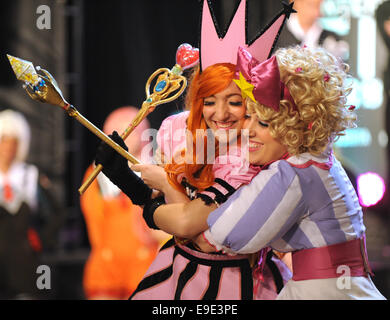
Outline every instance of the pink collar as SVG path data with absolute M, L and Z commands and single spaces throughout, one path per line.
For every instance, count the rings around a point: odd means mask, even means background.
M 331 151 L 330 154 L 325 154 L 318 157 L 313 156 L 309 153 L 305 153 L 293 156 L 292 156 L 285 160 L 291 165 L 291 166 L 299 168 L 306 168 L 312 165 L 324 170 L 328 170 L 332 167 L 333 161 L 333 155 Z

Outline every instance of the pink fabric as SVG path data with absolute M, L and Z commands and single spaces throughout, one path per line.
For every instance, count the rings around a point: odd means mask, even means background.
M 189 260 L 180 255 L 177 255 L 174 261 L 173 270 L 172 276 L 165 281 L 159 284 L 152 287 L 139 292 L 133 296 L 132 300 L 173 300 L 175 294 L 178 278 L 186 266 L 188 264 Z M 158 263 L 160 259 L 156 259 L 153 264 Z
M 145 274 L 144 278 L 145 277 L 158 272 L 168 267 L 172 262 L 174 249 L 173 247 L 169 247 L 169 248 L 162 250 L 160 250 L 158 254 L 159 258 L 157 263 L 156 259 L 155 259 L 150 266 Z
M 292 253 L 293 273 L 293 280 L 297 281 L 302 280 L 336 278 L 340 276 L 341 274 L 337 272 L 338 267 L 344 265 L 350 267 L 350 276 L 367 276 L 367 273 L 371 273 L 366 256 L 365 242 L 363 238 L 323 247 L 313 248 L 296 251 Z
M 175 245 L 161 251 L 147 272 L 144 278 L 168 267 L 173 263 L 173 269 L 172 276 L 166 280 L 151 287 L 135 294 L 132 298 L 134 300 L 173 300 L 178 283 L 178 279 L 181 273 L 191 260 L 190 260 L 178 253 L 173 261 L 173 256 Z M 180 297 L 181 300 L 201 300 L 209 286 L 209 275 L 211 267 L 205 264 L 199 263 L 195 273 L 189 281 L 185 284 Z M 225 267 L 222 272 L 217 300 L 241 300 L 241 272 L 239 267 Z M 253 299 L 268 300 L 275 299 L 277 295 L 276 288 L 271 271 L 266 264 L 261 284 L 256 292 L 254 292 Z M 209 254 L 193 250 L 185 246 L 177 244 L 178 247 L 195 258 L 205 259 L 209 261 L 222 261 L 248 259 L 248 255 L 239 255 L 233 256 Z M 257 275 L 252 276 L 257 277 Z
M 237 147 L 232 147 L 234 148 L 230 148 L 228 153 L 217 157 L 213 166 L 214 177 L 224 180 L 234 188 L 237 189 L 243 185 L 249 184 L 254 177 L 260 172 L 261 168 L 258 166 L 254 166 L 250 164 L 244 157 L 241 157 L 241 149 Z M 223 187 L 217 183 L 212 186 L 219 190 L 223 194 L 227 194 L 228 191 Z M 216 194 L 209 192 L 205 191 L 201 193 L 214 199 Z
M 236 289 L 241 287 L 241 273 L 240 268 L 236 267 L 237 268 L 224 268 L 221 276 L 219 288 L 219 293 L 216 300 L 241 300 L 241 293 Z
M 294 110 L 297 110 L 295 103 L 286 86 L 281 82 L 278 64 L 276 57 L 274 56 L 269 59 L 262 62 L 259 61 L 255 58 L 246 50 L 241 46 L 238 51 L 237 66 L 237 71 L 236 78 L 239 78 L 239 73 L 240 71 L 244 78 L 254 86 L 252 93 L 256 101 L 279 112 L 280 99 L 288 99 L 292 104 Z
M 163 121 L 157 134 L 157 143 L 159 148 L 165 159 L 164 163 L 172 163 L 172 159 L 179 159 L 181 150 L 183 150 L 186 146 L 186 132 L 187 126 L 186 121 L 189 115 L 189 111 L 185 111 L 168 117 Z
M 181 300 L 200 300 L 204 295 L 209 285 L 209 274 L 211 267 L 204 265 L 199 265 L 196 272 L 191 279 L 185 286 L 182 292 L 181 296 Z

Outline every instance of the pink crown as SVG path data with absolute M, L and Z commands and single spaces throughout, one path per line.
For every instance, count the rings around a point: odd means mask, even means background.
M 225 36 L 219 35 L 216 30 L 216 21 L 212 9 L 210 0 L 203 0 L 201 31 L 201 44 L 200 48 L 201 54 L 201 66 L 203 70 L 209 66 L 218 63 L 229 63 L 236 64 L 237 58 L 237 53 L 239 46 L 243 47 L 255 57 L 260 63 L 270 57 L 273 48 L 277 40 L 286 19 L 292 13 L 297 11 L 292 9 L 293 3 L 289 4 L 282 3 L 284 8 L 251 42 L 247 42 L 246 27 L 246 0 L 241 0 L 239 5 L 229 26 Z

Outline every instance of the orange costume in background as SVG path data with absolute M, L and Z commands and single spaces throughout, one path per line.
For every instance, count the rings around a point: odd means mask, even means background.
M 87 299 L 102 298 L 127 299 L 137 286 L 156 255 L 159 245 L 158 241 L 151 237 L 150 230 L 146 225 L 142 217 L 142 209 L 132 204 L 131 200 L 121 192 L 112 197 L 103 197 L 97 178 L 81 198 L 81 205 L 87 227 L 91 248 L 90 255 L 85 266 L 83 284 Z M 85 177 L 89 175 L 93 169 L 91 165 L 87 171 Z

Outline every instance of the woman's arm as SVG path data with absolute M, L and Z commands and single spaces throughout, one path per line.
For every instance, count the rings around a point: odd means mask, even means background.
M 207 229 L 208 229 L 207 220 L 209 213 L 217 208 L 216 204 L 207 205 L 200 199 L 196 199 L 186 203 L 179 203 L 162 205 L 156 209 L 153 216 L 155 224 L 162 230 L 170 234 L 183 238 L 191 239 Z
M 308 209 L 305 204 L 299 178 L 293 168 L 286 161 L 280 161 L 273 164 L 270 168 L 259 173 L 249 185 L 243 187 L 223 204 L 209 215 L 208 220 L 209 229 L 204 232 L 205 239 L 218 250 L 235 253 L 252 253 L 256 252 L 282 237 L 302 216 Z

